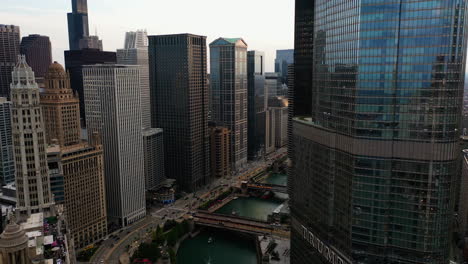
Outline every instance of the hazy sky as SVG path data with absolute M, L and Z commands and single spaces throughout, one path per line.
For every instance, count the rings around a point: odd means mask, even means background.
M 207 44 L 219 37 L 242 37 L 249 44 L 249 50 L 260 50 L 266 52 L 266 71 L 274 71 L 274 64 L 275 50 L 293 48 L 294 4 L 292 0 L 141 0 L 88 0 L 90 32 L 94 36 L 96 28 L 100 38 L 103 40 L 104 50 L 113 51 L 123 47 L 125 32 L 140 29 L 146 29 L 149 35 L 184 33 L 191 33 L 207 36 Z M 53 50 L 53 59 L 63 64 L 63 51 L 68 49 L 67 12 L 71 12 L 71 0 L 1 0 L 0 19 L 0 24 L 11 24 L 20 26 L 22 36 L 33 34 L 48 35 L 51 39 Z

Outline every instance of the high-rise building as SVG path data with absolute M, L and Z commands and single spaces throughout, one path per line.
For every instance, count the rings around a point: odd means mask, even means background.
M 43 83 L 43 79 L 49 67 L 52 62 L 52 51 L 51 44 L 50 40 L 48 36 L 34 35 L 28 35 L 30 36 L 23 37 L 21 42 L 20 49 L 20 54 L 26 55 L 26 60 L 28 64 L 33 70 L 38 81 L 38 82 Z
M 104 152 L 104 160 L 106 189 L 107 211 L 109 221 L 122 226 L 126 226 L 144 217 L 146 213 L 145 196 L 145 185 L 143 143 L 143 139 L 141 127 L 140 84 L 139 67 L 126 65 L 106 65 L 102 64 L 84 66 L 83 70 L 86 116 L 89 140 L 95 145 L 94 133 L 101 135 Z
M 0 160 L 0 184 L 3 185 L 15 182 L 15 169 L 13 149 L 12 133 L 11 120 L 11 110 L 12 104 L 5 98 L 0 96 L 0 153 L 1 151 Z
M 312 94 L 302 106 L 313 111 L 308 115 L 297 113 L 293 123 L 293 141 L 291 207 L 292 224 L 291 263 L 407 263 L 448 264 L 452 243 L 453 217 L 459 179 L 459 142 L 466 49 L 465 21 L 466 0 L 412 2 L 344 1 L 297 1 L 296 25 L 297 55 L 313 54 L 312 80 L 306 81 L 303 62 L 296 59 L 294 109 L 301 110 L 302 101 L 298 104 L 297 98 L 307 88 Z M 315 32 L 314 46 L 304 45 L 304 34 L 306 26 L 312 26 L 310 33 Z
M 72 12 L 67 14 L 68 24 L 69 42 L 69 46 L 70 50 L 93 49 L 98 49 L 102 51 L 102 40 L 99 40 L 98 36 L 90 36 L 89 31 L 88 15 L 87 0 L 72 0 Z
M 275 72 L 280 74 L 281 78 L 282 84 L 286 84 L 288 81 L 288 66 L 294 63 L 294 49 L 287 49 L 285 50 L 277 50 L 276 52 L 275 65 Z
M 274 119 L 274 125 L 272 126 L 275 131 L 274 133 L 274 142 L 275 148 L 281 148 L 286 146 L 288 138 L 287 129 L 288 131 L 288 99 L 282 97 L 269 98 L 269 105 L 268 109 L 272 119 Z
M 28 251 L 28 241 L 29 239 L 24 230 L 21 226 L 17 224 L 15 218 L 10 216 L 7 224 L 4 230 L 0 236 L 0 263 L 17 264 L 27 264 L 32 263 L 29 256 Z
M 230 131 L 226 128 L 222 127 L 210 126 L 210 146 L 211 152 L 210 151 L 211 160 L 211 176 L 218 178 L 227 177 L 231 176 L 232 171 L 231 167 L 230 154 Z
M 124 49 L 144 48 L 148 49 L 148 38 L 146 30 L 138 30 L 136 31 L 130 32 L 126 32 L 124 47 Z
M 268 98 L 280 96 L 282 92 L 282 81 L 280 73 L 267 72 L 266 74 L 265 72 L 265 86 L 267 97 Z
M 48 147 L 47 149 L 51 188 L 56 204 L 65 204 L 69 231 L 76 247 L 81 248 L 103 238 L 107 233 L 107 220 L 104 175 L 103 150 L 99 139 L 93 140 L 93 144 L 89 144 L 80 140 L 80 129 L 79 100 L 77 94 L 71 90 L 69 76 L 61 65 L 56 62 L 50 66 L 45 79 L 46 88 L 41 94 L 41 104 L 43 111 Z M 92 134 L 93 139 L 99 135 Z
M 295 32 L 294 65 L 295 69 L 294 92 L 294 97 L 289 99 L 294 106 L 293 110 L 294 116 L 311 114 L 312 88 L 309 86 L 312 81 L 313 59 L 314 26 L 314 10 L 315 0 L 295 0 Z
M 46 215 L 52 212 L 53 203 L 48 172 L 46 150 L 46 142 L 44 124 L 40 102 L 39 89 L 35 79 L 35 75 L 31 68 L 27 65 L 25 56 L 21 55 L 19 60 L 12 73 L 11 93 L 12 103 L 12 130 L 15 162 L 16 168 L 17 206 L 16 211 L 23 220 L 32 214 L 40 212 L 44 212 Z
M 150 95 L 149 72 L 148 43 L 146 31 L 138 31 L 134 32 L 127 32 L 125 40 L 125 48 L 117 50 L 117 64 L 134 65 L 138 65 L 140 69 L 141 102 L 142 124 L 143 128 L 151 128 L 151 108 Z
M 106 199 L 103 154 L 102 146 L 98 144 L 99 140 L 94 144 L 83 143 L 62 147 L 59 145 L 52 145 L 47 149 L 48 155 L 48 165 L 51 176 L 51 186 L 55 202 L 64 206 L 67 217 L 67 227 L 70 232 L 70 237 L 74 242 L 75 248 L 83 248 L 103 238 L 107 235 L 107 220 Z
M 164 137 L 163 130 L 158 128 L 151 128 L 143 130 L 143 145 L 144 149 L 145 169 L 145 187 L 147 191 L 156 190 L 161 187 L 163 183 L 166 179 L 165 171 L 164 152 Z
M 219 126 L 228 128 L 231 132 L 231 159 L 233 170 L 237 170 L 247 162 L 247 141 L 248 136 L 247 121 L 248 100 L 247 85 L 247 44 L 242 38 L 220 38 L 210 43 L 210 77 L 212 109 L 212 121 Z
M 206 37 L 188 34 L 149 36 L 149 48 L 152 119 L 152 127 L 162 128 L 164 132 L 165 161 L 167 178 L 176 179 L 179 186 L 183 189 L 189 191 L 194 191 L 210 182 L 208 114 L 207 71 L 207 62 Z
M 10 98 L 10 87 L 12 75 L 11 74 L 16 64 L 18 56 L 20 53 L 20 29 L 18 26 L 10 25 L 6 25 L 0 24 L 0 97 Z
M 265 56 L 263 52 L 255 51 L 248 51 L 247 56 L 248 87 L 248 159 L 253 160 L 260 158 L 264 152 L 265 142 L 266 118 L 266 110 L 268 98 L 265 83 L 265 74 L 264 70 L 265 62 Z
M 69 46 L 70 50 L 80 50 L 80 40 L 85 37 L 89 36 L 88 11 L 87 6 L 87 0 L 72 0 L 72 13 L 67 13 L 68 22 Z
M 55 62 L 50 67 L 45 76 L 45 88 L 41 95 L 41 103 L 46 131 L 46 140 L 47 144 L 51 145 L 55 139 L 59 146 L 68 146 L 80 143 L 81 131 L 79 109 L 79 101 L 78 94 L 71 89 L 69 75 L 59 63 Z
M 86 121 L 84 101 L 83 82 L 83 65 L 108 64 L 115 64 L 117 60 L 115 52 L 108 52 L 102 51 L 95 49 L 84 49 L 82 50 L 75 50 L 65 51 L 65 65 L 66 71 L 70 73 L 70 78 L 71 86 L 74 91 L 78 93 L 80 102 L 80 115 L 82 119 L 82 126 L 86 126 Z

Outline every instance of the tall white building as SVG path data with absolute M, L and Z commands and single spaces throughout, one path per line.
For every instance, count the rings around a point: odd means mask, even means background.
M 16 167 L 17 209 L 20 219 L 25 219 L 32 214 L 42 212 L 47 215 L 52 211 L 53 203 L 47 164 L 46 146 L 44 124 L 40 102 L 39 89 L 35 79 L 35 75 L 31 68 L 27 65 L 25 56 L 19 56 L 19 60 L 12 73 L 11 93 L 12 107 L 12 130 L 15 162 Z
M 146 30 L 138 30 L 136 31 L 130 32 L 126 32 L 125 42 L 124 47 L 124 49 L 141 48 L 147 48 L 148 46 L 148 38 Z
M 151 128 L 151 111 L 150 98 L 149 69 L 148 46 L 148 40 L 146 31 L 138 31 L 134 32 L 127 32 L 126 35 L 124 49 L 117 49 L 117 64 L 134 65 L 138 65 L 140 68 L 140 87 L 142 122 L 142 128 Z
M 105 176 L 108 216 L 109 220 L 122 226 L 126 226 L 144 217 L 146 212 L 145 207 L 145 185 L 143 144 L 140 101 L 140 75 L 138 66 L 122 65 L 93 65 L 83 67 L 83 73 L 85 106 L 88 135 L 92 135 L 95 131 L 101 135 L 104 152 Z M 92 142 L 94 138 L 88 138 Z

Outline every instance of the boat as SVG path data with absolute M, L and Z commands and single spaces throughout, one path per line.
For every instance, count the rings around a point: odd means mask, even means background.
M 237 212 L 233 210 L 231 213 L 231 214 L 235 216 L 236 214 L 237 216 Z
M 212 237 L 209 237 L 208 242 L 208 244 L 211 244 L 213 241 Z

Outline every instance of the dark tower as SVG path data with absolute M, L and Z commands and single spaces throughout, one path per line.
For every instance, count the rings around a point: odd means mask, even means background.
M 72 13 L 67 14 L 68 21 L 69 43 L 70 50 L 80 50 L 80 40 L 89 37 L 88 13 L 87 10 L 87 0 L 72 0 Z
M 211 181 L 210 173 L 209 142 L 210 137 L 208 129 L 208 98 L 207 75 L 207 56 L 206 37 L 188 34 L 149 36 L 150 87 L 152 118 L 152 127 L 162 128 L 164 132 L 164 141 L 166 174 L 168 178 L 177 179 L 177 183 L 185 190 L 193 192 Z
M 26 56 L 26 60 L 35 73 L 36 79 L 43 79 L 48 70 L 49 67 L 52 63 L 51 44 L 50 40 L 48 36 L 34 35 L 30 35 L 22 38 L 20 49 L 20 53 Z
M 18 26 L 10 25 L 4 25 L 0 24 L 0 97 L 5 97 L 10 98 L 10 86 L 12 79 L 12 72 L 17 62 L 18 57 L 20 50 L 20 29 Z

